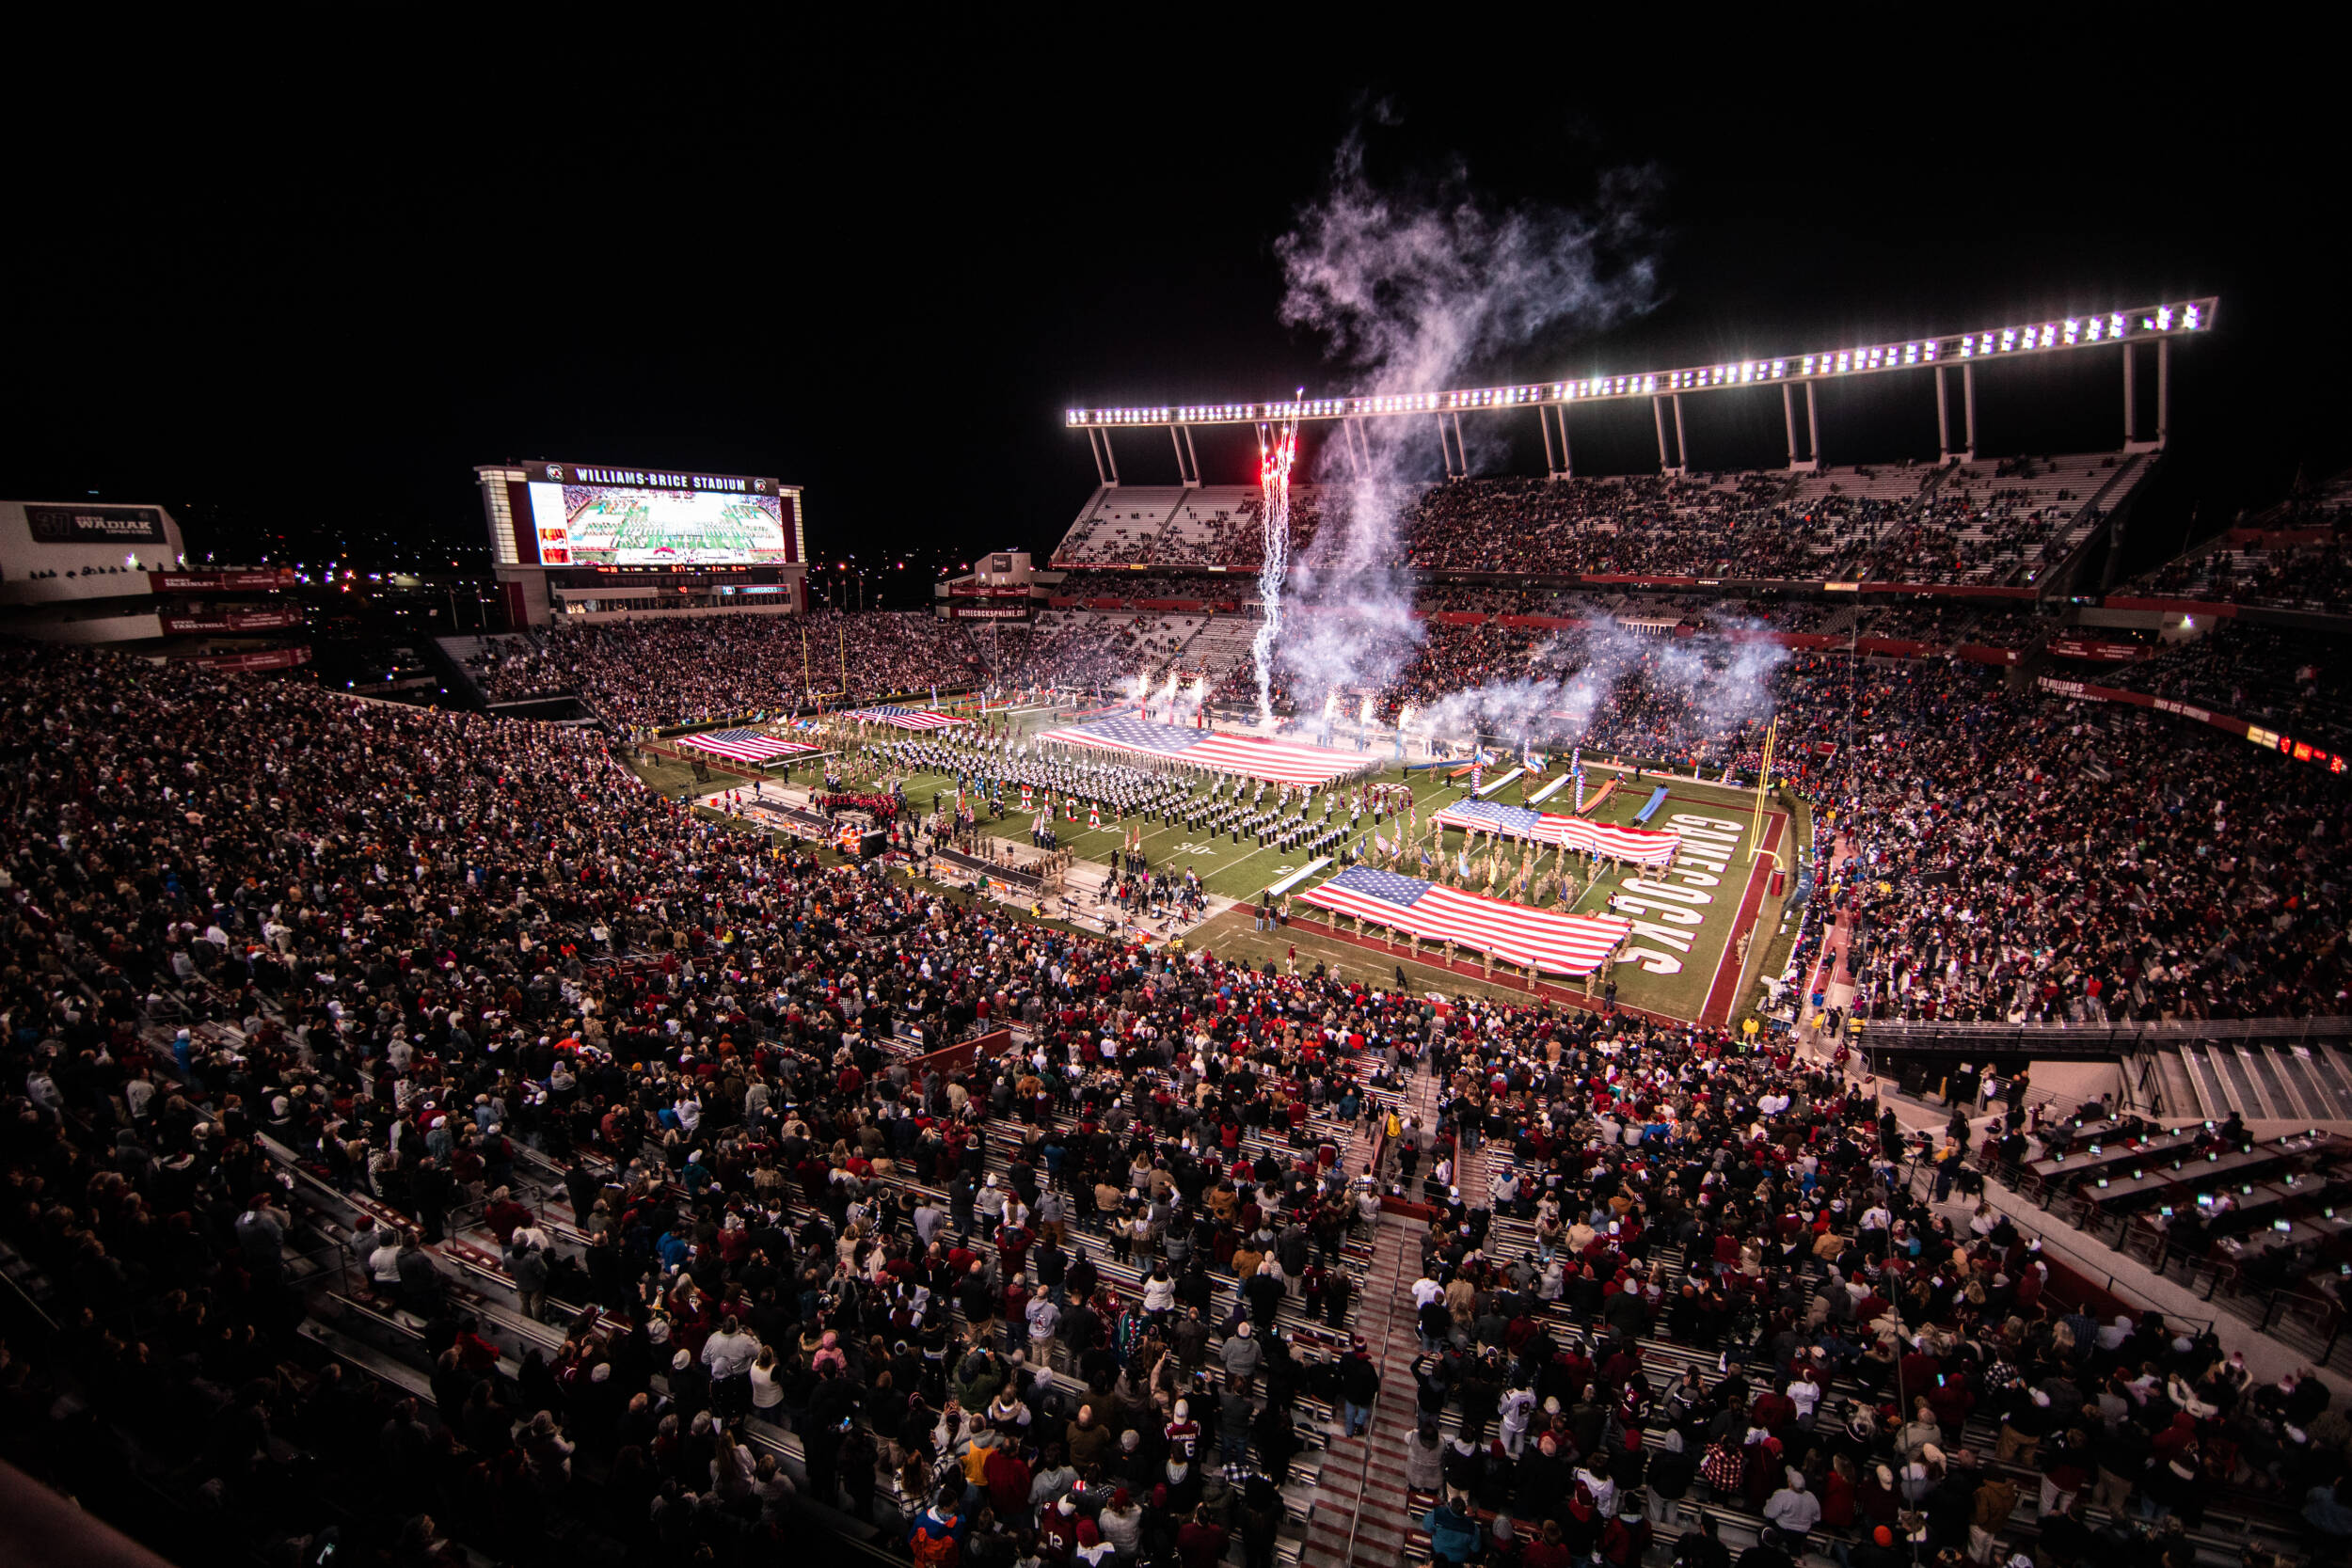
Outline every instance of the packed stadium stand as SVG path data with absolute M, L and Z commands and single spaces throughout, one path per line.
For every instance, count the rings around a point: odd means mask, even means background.
M 616 726 L 639 731 L 758 713 L 784 713 L 814 703 L 818 695 L 873 699 L 969 686 L 984 674 L 982 657 L 963 624 L 919 612 L 850 612 L 819 610 L 801 617 L 751 614 L 637 619 L 554 628 L 538 634 L 528 655 L 510 638 L 508 650 L 487 655 L 488 693 L 495 704 L 529 689 L 575 691 L 598 716 Z
M 2342 613 L 2352 592 L 2352 562 L 2345 553 L 2344 531 L 2352 519 L 2352 471 L 2346 471 L 2226 531 L 2143 578 L 2138 587 L 2148 594 Z
M 1100 489 L 1052 556 L 1052 565 L 1059 569 L 1092 562 L 1123 563 L 1151 562 L 1161 532 L 1188 493 L 1184 487 L 1139 486 L 1106 486 Z
M 1249 546 L 1243 534 L 1255 532 L 1260 525 L 1252 510 L 1262 503 L 1254 486 L 1204 486 L 1188 489 L 1162 533 L 1152 560 L 1161 565 L 1203 565 L 1231 563 L 1244 559 Z
M 1446 1562 L 1509 1513 L 1544 1544 L 1615 1542 L 1638 1568 L 1651 1535 L 1715 1528 L 1736 1544 L 1866 1558 L 1879 1522 L 2054 1560 L 2234 1561 L 2241 1547 L 2334 1550 L 2352 1529 L 2335 1493 L 2352 1434 L 2320 1377 L 2246 1373 L 2252 1323 L 2173 1323 L 2050 1271 L 2005 1209 L 1939 1202 L 1908 1134 L 1823 1066 L 1595 1006 L 1467 1004 L 1124 949 L 771 845 L 653 796 L 593 734 L 385 705 L 76 651 L 5 648 L 0 744 L 18 789 L 9 857 L 7 1274 L 58 1332 L 8 1347 L 8 1438 L 100 1508 L 178 1512 L 238 1551 L 309 1562 L 325 1540 L 356 1560 L 765 1561 L 811 1526 L 897 1540 L 1102 1545 L 1142 1560 L 1343 1562 L 1349 1539 Z M 2346 781 L 2150 714 L 2085 715 L 1967 668 L 1915 659 L 1864 667 L 1871 768 L 1834 775 L 1851 812 L 1816 899 L 1852 927 L 1858 1008 L 1876 1018 L 2186 1019 L 2344 1008 Z M 1983 1141 L 1979 1167 L 2006 1196 L 2108 1233 L 2102 1197 L 2046 1170 L 2102 1125 L 2090 1107 Z M 2338 1190 L 2335 1146 L 2187 1123 L 2181 1147 L 2232 1162 L 2200 1190 L 2260 1171 L 2310 1183 L 2286 1214 Z M 1815 656 L 1784 669 L 1778 706 L 1811 730 L 1842 729 L 1856 705 L 1851 661 Z M 2294 1285 L 2218 1225 L 2160 1235 L 2166 1265 Z M 1625 734 L 1705 723 L 1649 703 L 1638 675 L 1614 699 Z M 1025 1048 L 995 1060 L 927 1054 L 1008 1022 Z M 1448 629 L 1430 663 L 1493 658 L 1492 625 Z M 102 1484 L 139 1454 L 136 1494 Z
M 1806 471 L 1561 479 L 1472 478 L 1423 488 L 1402 521 L 1400 564 L 1436 573 L 1657 575 L 1805 581 L 1866 578 L 1931 584 L 2026 585 L 2074 555 L 2148 472 L 2142 453 L 2106 453 L 1940 467 L 1928 465 L 1851 466 Z M 1097 492 L 1054 553 L 1057 567 L 1100 563 L 1255 568 L 1263 549 L 1257 529 L 1263 503 L 1254 487 L 1113 488 Z M 1294 496 L 1294 551 L 1304 552 L 1321 517 L 1321 499 L 1303 485 Z
M 1165 566 L 1220 566 L 1255 571 L 1263 558 L 1263 497 L 1257 486 L 1159 487 L 1110 486 L 1098 490 L 1052 555 L 1055 568 L 1148 563 Z M 1305 550 L 1320 527 L 1322 501 L 1318 487 L 1302 483 L 1292 487 L 1291 538 L 1294 553 Z
M 2174 645 L 2129 670 L 2120 679 L 2134 689 L 2244 716 L 2294 735 L 2330 738 L 2332 750 L 2352 745 L 2352 701 L 2347 701 L 2343 642 L 2302 632 L 2247 625 L 2223 618 L 2202 638 Z

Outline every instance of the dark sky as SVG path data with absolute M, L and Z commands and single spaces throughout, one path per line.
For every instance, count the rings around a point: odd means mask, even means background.
M 1370 139 L 1375 175 L 1404 183 L 1458 159 L 1494 201 L 1584 202 L 1603 169 L 1653 167 L 1664 305 L 1630 328 L 1527 355 L 1520 374 L 1659 368 L 2219 293 L 2220 330 L 2180 358 L 2167 524 L 2272 499 L 2294 472 L 2352 462 L 2334 282 L 2343 214 L 2332 91 L 2303 78 L 2295 48 L 2231 53 L 2159 24 L 2080 38 L 1986 17 L 1940 36 L 1867 37 L 1796 53 L 1708 32 L 1706 14 L 1645 13 L 1623 37 L 1443 9 L 1320 21 L 1295 40 L 1186 15 L 1129 37 L 1079 20 L 1026 38 L 889 17 L 869 39 L 834 44 L 764 30 L 496 36 L 172 40 L 93 81 L 22 54 L 9 138 L 0 495 L 160 499 L 183 509 L 203 546 L 247 558 L 276 532 L 318 545 L 376 532 L 421 549 L 481 537 L 471 465 L 529 456 L 776 474 L 805 486 L 812 551 L 1050 545 L 1093 483 L 1084 441 L 1060 428 L 1070 404 L 1270 394 L 1344 381 L 1279 322 L 1274 240 L 1321 187 L 1338 141 L 1377 99 L 1398 119 Z M 1988 451 L 2113 445 L 2121 412 L 2111 360 L 2038 371 L 1983 393 Z M 1931 451 L 1927 385 L 1840 388 L 1825 408 L 1832 462 Z M 1693 428 L 1694 461 L 1727 467 L 1778 460 L 1777 409 L 1719 403 Z M 1646 420 L 1594 426 L 1587 463 L 1644 461 Z M 1135 436 L 1121 449 L 1130 480 L 1173 479 L 1164 441 Z M 1211 481 L 1246 478 L 1238 448 L 1202 451 Z

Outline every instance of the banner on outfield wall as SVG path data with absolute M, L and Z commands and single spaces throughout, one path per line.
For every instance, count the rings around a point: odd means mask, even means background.
M 167 541 L 161 508 L 145 506 L 51 505 L 25 503 L 24 510 L 31 538 L 40 543 L 160 543 Z
M 2173 714 L 2243 737 L 2260 749 L 2328 768 L 2331 772 L 2344 773 L 2350 766 L 2345 757 L 2238 717 L 2153 694 L 2043 675 L 2037 678 L 2040 689 L 2076 701 L 2121 704 Z
M 312 653 L 307 645 L 244 654 L 218 655 L 169 656 L 173 662 L 229 672 L 248 672 L 294 668 L 309 663 Z
M 292 628 L 302 625 L 302 611 L 293 609 L 223 611 L 204 614 L 163 612 L 159 617 L 162 631 L 167 634 L 183 635 L 260 632 Z

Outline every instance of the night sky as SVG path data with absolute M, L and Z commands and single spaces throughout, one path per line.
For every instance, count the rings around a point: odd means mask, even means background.
M 1329 15 L 1262 68 L 1264 33 L 1187 16 L 1129 38 L 1074 24 L 1025 40 L 900 23 L 859 47 L 767 34 L 284 41 L 239 55 L 214 39 L 115 73 L 102 101 L 78 75 L 20 70 L 13 91 L 0 495 L 166 501 L 222 562 L 278 550 L 422 559 L 482 543 L 473 464 L 526 456 L 777 475 L 804 486 L 812 553 L 1050 546 L 1094 482 L 1084 439 L 1060 427 L 1067 405 L 1346 389 L 1315 343 L 1280 326 L 1274 241 L 1322 186 L 1340 138 L 1385 103 L 1367 142 L 1375 177 L 1406 188 L 1458 161 L 1492 200 L 1581 204 L 1608 169 L 1650 168 L 1663 306 L 1607 337 L 1536 344 L 1488 372 L 1532 377 L 1713 362 L 2219 293 L 2219 331 L 2176 359 L 2173 462 L 2149 514 L 2185 534 L 2351 461 L 2340 308 L 2338 99 L 2290 47 L 2243 71 L 2207 40 L 2009 32 L 1994 21 L 1799 54 L 1708 34 L 1701 14 L 1645 13 L 1622 39 L 1440 8 L 1383 27 Z M 2105 449 L 2119 441 L 2119 378 L 2106 354 L 1981 387 L 1982 451 Z M 1933 453 L 1927 380 L 1885 378 L 1824 396 L 1830 462 Z M 1699 467 L 1772 466 L 1780 460 L 1777 398 L 1691 402 Z M 1645 410 L 1578 428 L 1580 469 L 1654 465 Z M 1129 481 L 1173 481 L 1163 435 L 1123 437 Z M 1210 482 L 1248 478 L 1240 446 L 1203 449 Z M 1541 471 L 1533 420 L 1519 415 L 1510 463 Z

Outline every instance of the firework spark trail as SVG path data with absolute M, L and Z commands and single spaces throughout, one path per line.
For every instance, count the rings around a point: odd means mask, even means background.
M 1270 729 L 1273 722 L 1270 689 L 1273 648 L 1280 628 L 1282 588 L 1288 562 L 1290 497 L 1290 475 L 1296 450 L 1296 421 L 1289 420 L 1275 428 L 1270 441 L 1262 431 L 1261 485 L 1263 501 L 1262 519 L 1263 552 L 1258 582 L 1263 614 L 1252 646 L 1260 726 Z

